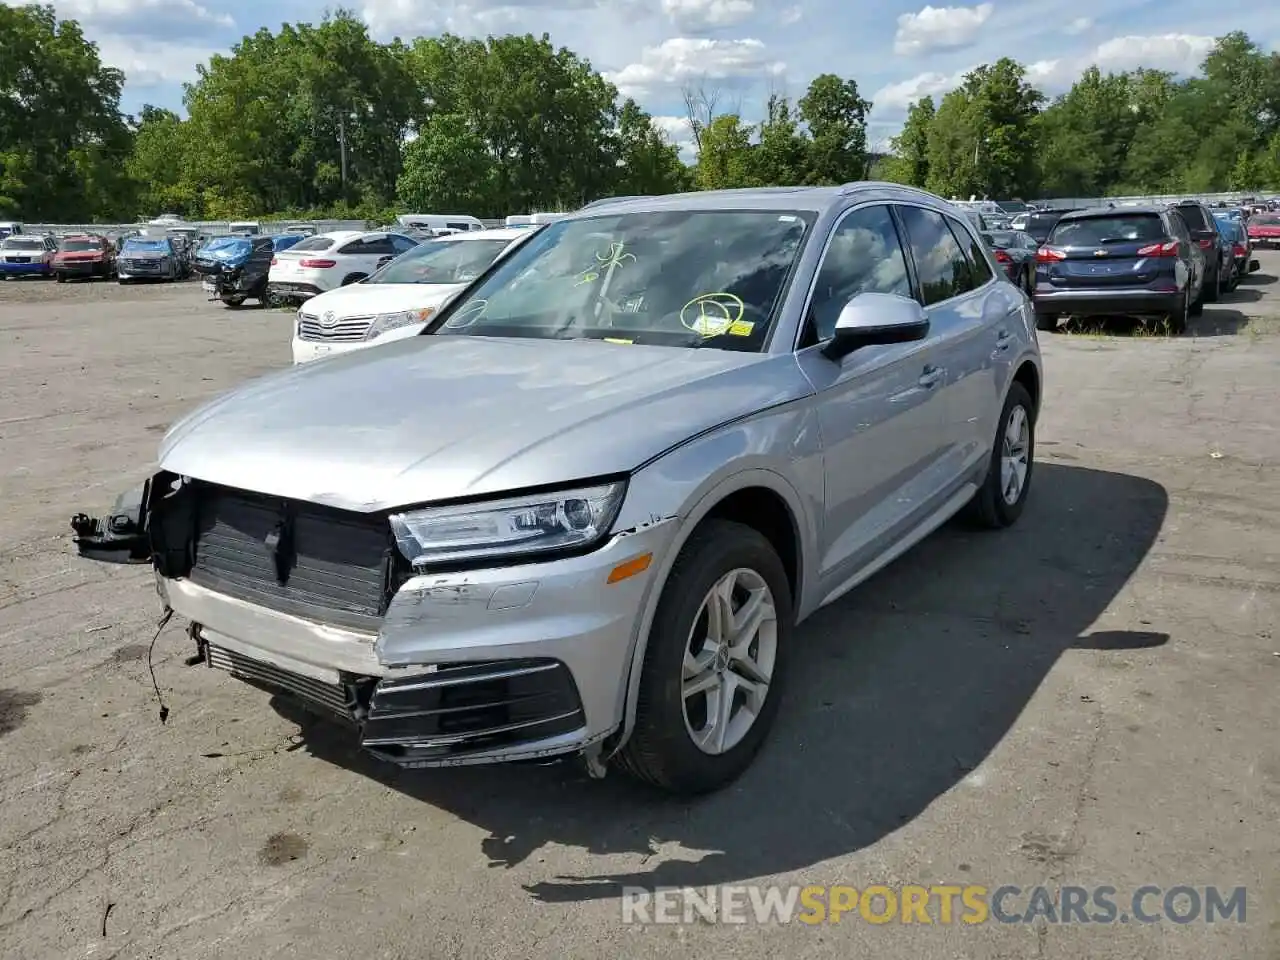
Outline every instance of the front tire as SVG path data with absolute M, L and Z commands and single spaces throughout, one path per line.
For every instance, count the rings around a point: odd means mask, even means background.
M 982 485 L 965 509 L 966 518 L 980 527 L 1000 529 L 1013 525 L 1021 516 L 1031 484 L 1034 461 L 1035 410 L 1031 396 L 1022 384 L 1015 381 L 1011 386 L 1001 413 L 986 476 Z
M 231 296 L 226 296 L 221 298 L 224 305 L 230 308 L 238 308 L 243 305 L 247 298 L 246 296 L 240 295 L 235 295 Z
M 65 283 L 67 280 L 66 274 L 62 272 L 56 272 L 55 275 L 55 283 Z
M 696 795 L 719 789 L 738 777 L 752 762 L 775 719 L 784 688 L 790 652 L 793 611 L 791 593 L 784 566 L 767 538 L 749 526 L 724 520 L 706 521 L 682 548 L 664 586 L 650 631 L 642 668 L 634 729 L 618 758 L 625 772 L 673 794 Z
M 1053 332 L 1057 330 L 1059 323 L 1059 315 L 1055 314 L 1040 313 L 1036 313 L 1036 327 L 1038 331 L 1047 332 Z

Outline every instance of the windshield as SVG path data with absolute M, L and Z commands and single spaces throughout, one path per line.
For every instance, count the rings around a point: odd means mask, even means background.
M 1154 214 L 1138 214 L 1089 217 L 1069 220 L 1056 224 L 1049 241 L 1055 246 L 1097 246 L 1109 243 L 1159 240 L 1165 237 L 1166 231 L 1160 217 Z
M 125 241 L 123 249 L 127 252 L 168 252 L 170 248 L 168 240 L 156 240 L 131 238 Z
M 393 261 L 366 282 L 377 284 L 452 284 L 469 283 L 482 273 L 510 243 L 510 239 L 485 240 L 427 241 Z
M 632 343 L 758 351 L 763 346 L 792 268 L 815 216 L 811 213 L 753 210 L 675 210 L 609 215 L 562 221 L 546 226 L 505 259 L 465 300 L 458 301 L 430 331 L 441 334 L 567 339 L 590 338 Z
M 76 252 L 93 251 L 101 249 L 101 244 L 98 240 L 84 239 L 70 239 L 62 241 L 60 245 L 60 251 L 65 252 Z
M 0 244 L 0 249 L 11 250 L 38 250 L 43 249 L 43 242 L 38 239 L 34 239 L 13 237 L 9 237 Z

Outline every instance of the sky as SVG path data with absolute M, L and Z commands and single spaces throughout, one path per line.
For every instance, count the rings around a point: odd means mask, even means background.
M 862 96 L 874 102 L 868 137 L 873 149 L 883 149 L 900 128 L 908 105 L 925 94 L 940 95 L 955 86 L 970 68 L 1008 55 L 1025 64 L 1034 83 L 1051 96 L 1063 92 L 1088 64 L 1115 71 L 1147 66 L 1185 74 L 1196 70 L 1215 37 L 1239 28 L 1266 50 L 1280 49 L 1280 1 L 1220 5 L 1203 0 L 994 0 L 971 5 L 935 6 L 912 0 L 431 0 L 346 0 L 380 41 L 450 32 L 470 37 L 512 32 L 544 34 L 583 57 L 654 116 L 656 124 L 687 151 L 690 142 L 681 89 L 692 87 L 718 92 L 721 110 L 738 108 L 748 123 L 758 121 L 764 100 L 774 91 L 798 99 L 813 76 L 827 72 L 856 80 Z M 106 62 L 126 72 L 122 109 L 135 114 L 145 102 L 181 110 L 183 82 L 195 78 L 195 65 L 261 27 L 321 18 L 322 2 L 279 0 L 268 5 L 247 0 L 52 0 L 60 16 L 78 20 Z M 0 0 L 13 6 L 29 0 Z

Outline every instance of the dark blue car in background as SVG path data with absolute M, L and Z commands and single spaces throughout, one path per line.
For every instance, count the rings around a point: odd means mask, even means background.
M 1067 213 L 1058 220 L 1036 255 L 1036 282 L 1033 296 L 1038 330 L 1053 331 L 1062 316 L 1085 317 L 1111 315 L 1156 316 L 1165 322 L 1172 333 L 1179 334 L 1186 330 L 1188 316 L 1203 312 L 1203 286 L 1206 274 L 1205 252 L 1192 238 L 1186 223 L 1173 207 L 1137 207 L 1129 208 L 1096 208 Z

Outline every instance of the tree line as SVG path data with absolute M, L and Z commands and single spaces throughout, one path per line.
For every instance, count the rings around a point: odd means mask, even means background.
M 643 109 L 576 54 L 532 34 L 470 39 L 448 36 L 376 43 L 355 14 L 340 9 L 319 23 L 260 30 L 204 64 L 184 91 L 185 115 L 146 105 L 135 118 L 119 109 L 125 75 L 104 63 L 75 20 L 57 18 L 52 7 L 0 5 L 0 218 L 45 222 L 125 222 L 166 211 L 201 220 L 275 215 L 382 218 L 395 209 L 465 211 L 484 218 L 538 209 L 570 209 L 596 197 L 777 184 L 832 184 L 871 177 L 918 185 L 947 196 L 1037 197 L 1280 187 L 1280 54 L 1265 54 L 1241 32 L 1220 38 L 1197 77 L 1182 79 L 1153 70 L 1106 75 L 1091 67 L 1065 95 L 1050 101 L 1011 58 L 977 68 L 937 103 L 927 97 L 912 106 L 889 155 L 868 152 L 867 118 L 872 106 L 852 79 L 821 74 L 796 101 L 774 92 L 754 124 L 705 85 L 682 91 L 696 159 L 689 165 Z

